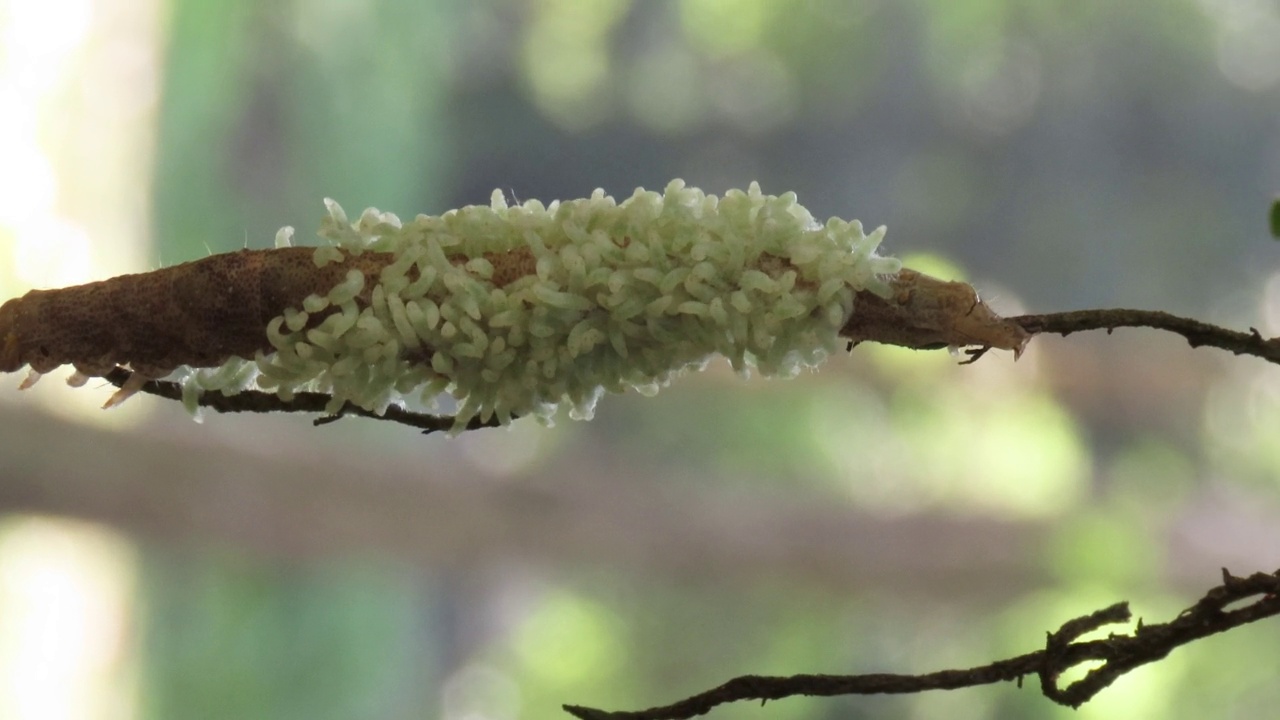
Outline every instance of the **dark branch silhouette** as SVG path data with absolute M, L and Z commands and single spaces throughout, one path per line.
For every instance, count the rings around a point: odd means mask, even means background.
M 1056 632 L 1050 633 L 1042 650 L 964 670 L 947 670 L 921 675 L 876 674 L 848 675 L 742 676 L 674 704 L 638 711 L 608 711 L 570 705 L 563 709 L 581 720 L 682 720 L 704 714 L 720 704 L 749 700 L 769 701 L 796 696 L 821 696 L 918 693 L 929 690 L 947 690 L 1014 681 L 1020 686 L 1025 675 L 1039 676 L 1042 693 L 1053 701 L 1076 709 L 1132 669 L 1164 658 L 1175 648 L 1217 633 L 1280 614 L 1280 571 L 1236 578 L 1224 569 L 1222 584 L 1208 591 L 1205 596 L 1167 623 L 1151 625 L 1139 621 L 1131 634 L 1113 635 L 1097 640 L 1079 640 L 1082 635 L 1110 624 L 1130 621 L 1129 603 L 1122 602 L 1064 623 Z M 1082 663 L 1102 661 L 1079 680 L 1062 688 L 1057 681 L 1063 672 Z M 1252 602 L 1230 610 L 1226 606 L 1256 597 Z
M 328 394 L 316 392 L 299 392 L 290 400 L 286 401 L 269 392 L 246 390 L 228 396 L 217 392 L 207 392 L 200 397 L 198 405 L 222 413 L 267 413 L 271 412 L 322 413 L 313 423 L 317 426 L 329 424 L 349 415 L 389 421 L 420 429 L 424 434 L 451 430 L 454 422 L 454 417 L 413 412 L 397 406 L 389 406 L 382 415 L 361 408 L 348 403 L 336 414 L 326 412 L 326 406 L 332 398 Z M 152 380 L 141 386 L 140 392 L 171 400 L 182 401 L 182 388 L 178 382 Z M 103 377 L 115 387 L 122 387 L 133 374 L 118 366 Z M 497 426 L 497 421 L 483 422 L 477 419 L 467 424 L 466 430 Z
M 1256 356 L 1273 363 L 1280 363 L 1280 338 L 1265 338 L 1253 327 L 1247 333 L 1228 329 L 1193 319 L 1177 316 L 1166 312 L 1125 309 L 1096 309 L 1035 315 L 1027 315 L 1010 318 L 1032 334 L 1052 333 L 1065 336 L 1075 332 L 1104 329 L 1109 333 L 1116 328 L 1129 327 L 1158 329 L 1178 334 L 1185 338 L 1191 347 L 1214 347 L 1240 355 Z

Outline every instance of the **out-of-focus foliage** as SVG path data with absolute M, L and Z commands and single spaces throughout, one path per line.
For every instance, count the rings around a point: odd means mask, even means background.
M 484 200 L 495 186 L 524 199 L 583 195 L 598 185 L 618 194 L 680 176 L 713 192 L 759 179 L 771 190 L 793 189 L 819 212 L 890 223 L 890 249 L 952 258 L 976 278 L 998 278 L 1006 307 L 1144 304 L 1177 311 L 1238 311 L 1245 300 L 1220 289 L 1260 281 L 1273 263 L 1251 244 L 1262 179 L 1280 174 L 1277 86 L 1230 39 L 1247 32 L 1226 3 L 1174 2 L 1155 12 L 1127 4 L 999 0 L 883 2 L 729 0 L 426 3 L 372 0 L 359 3 L 175 3 L 165 78 L 156 212 L 167 259 L 263 239 L 279 223 L 308 224 L 322 195 L 410 214 Z M 800 588 L 722 588 L 709 576 L 695 589 L 663 588 L 616 573 L 588 581 L 501 582 L 484 597 L 507 610 L 413 617 L 408 605 L 468 607 L 446 579 L 431 602 L 414 589 L 362 576 L 360 591 L 322 567 L 290 580 L 259 568 L 177 572 L 166 562 L 153 571 L 149 678 L 163 714 L 320 715 L 347 711 L 418 715 L 372 699 L 407 677 L 442 677 L 440 689 L 416 695 L 447 717 L 557 717 L 561 701 L 617 706 L 669 700 L 740 672 L 923 671 L 1028 650 L 1052 623 L 1139 589 L 1156 612 L 1178 604 L 1157 590 L 1166 564 L 1161 531 L 1194 498 L 1202 471 L 1193 418 L 1152 427 L 1140 416 L 1119 420 L 1043 381 L 1051 358 L 959 368 L 946 356 L 868 347 L 797 382 L 743 383 L 721 364 L 655 399 L 609 398 L 595 423 L 540 431 L 579 439 L 556 443 L 549 458 L 569 463 L 575 451 L 631 471 L 608 482 L 794 492 L 896 514 L 932 511 L 1051 522 L 1048 542 L 1036 552 L 1052 584 L 1037 594 L 964 609 L 920 600 L 839 598 Z M 1237 697 L 1208 647 L 1122 682 L 1097 707 L 1124 717 L 1192 717 L 1186 697 Z M 996 690 L 942 697 L 784 702 L 768 707 L 770 718 L 857 717 L 867 714 L 1038 717 L 1056 714 L 1030 691 Z M 1210 424 L 1244 423 L 1223 433 L 1222 468 L 1234 476 L 1277 478 L 1274 403 L 1232 395 Z M 1234 657 L 1261 657 L 1277 645 L 1271 628 L 1233 636 Z M 423 644 L 461 631 L 443 658 Z M 942 263 L 919 258 L 915 265 L 955 277 Z M 1247 686 L 1265 697 L 1267 680 Z
M 409 215 L 486 201 L 495 186 L 520 199 L 583 196 L 599 185 L 618 196 L 680 177 L 713 193 L 759 180 L 768 192 L 794 190 L 813 212 L 890 225 L 886 249 L 935 274 L 969 279 L 1002 311 L 1144 305 L 1280 334 L 1280 260 L 1257 220 L 1280 182 L 1280 9 L 1272 3 L 1182 0 L 1160 4 L 1025 0 L 294 0 L 287 2 L 168 0 L 154 171 L 155 256 L 171 263 L 242 246 L 264 247 L 285 223 L 307 243 L 325 197 Z M 336 717 L 554 718 L 563 702 L 619 707 L 664 703 L 741 673 L 912 672 L 967 666 L 1034 649 L 1058 622 L 1128 597 L 1138 613 L 1164 619 L 1215 580 L 1203 560 L 1224 557 L 1276 565 L 1280 511 L 1280 392 L 1274 367 L 1190 352 L 1184 345 L 1121 332 L 1109 338 L 1039 339 L 1017 365 L 996 354 L 963 368 L 950 355 L 862 346 L 793 381 L 741 380 L 719 361 L 654 398 L 606 397 L 596 421 L 447 440 L 351 420 L 315 442 L 349 444 L 353 452 L 406 451 L 516 484 L 535 466 L 555 466 L 573 483 L 622 484 L 661 496 L 677 490 L 726 499 L 748 494 L 893 518 L 942 518 L 1030 528 L 1027 570 L 1005 570 L 1008 587 L 973 582 L 940 590 L 928 576 L 895 593 L 883 567 L 855 567 L 810 586 L 767 576 L 728 579 L 675 558 L 653 558 L 658 569 L 534 566 L 513 546 L 509 566 L 404 567 L 361 548 L 329 561 L 289 562 L 189 546 L 147 549 L 138 605 L 140 714 L 147 717 Z M 1274 674 L 1280 631 L 1273 622 L 1204 642 L 1123 679 L 1076 714 L 1052 707 L 1032 688 L 1001 687 L 907 698 L 806 699 L 718 710 L 715 717 L 1183 718 L 1267 716 L 1280 701 Z M 232 438 L 237 418 L 214 418 L 209 425 Z
M 450 44 L 459 40 L 448 30 L 458 17 L 448 3 L 419 3 L 384 0 L 356 3 L 332 1 L 265 4 L 238 1 L 226 3 L 175 2 L 162 97 L 156 202 L 157 236 L 164 239 L 167 261 L 192 259 L 212 250 L 227 250 L 271 236 L 279 225 L 319 216 L 322 197 L 334 197 L 356 209 L 371 205 L 406 214 L 422 210 L 447 170 L 444 107 Z
M 392 567 L 375 563 L 336 563 L 298 575 L 211 555 L 179 558 L 152 555 L 149 576 L 144 579 L 148 631 L 142 648 L 150 670 L 141 708 L 149 717 L 222 717 L 341 718 L 398 715 L 407 707 L 429 700 L 419 684 L 436 678 L 438 661 L 426 648 L 439 641 L 422 619 L 423 611 L 432 607 L 431 594 Z

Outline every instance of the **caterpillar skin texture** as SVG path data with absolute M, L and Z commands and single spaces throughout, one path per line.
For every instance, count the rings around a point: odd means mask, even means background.
M 102 376 L 115 367 L 126 365 L 145 380 L 164 377 L 180 366 L 217 367 L 233 356 L 247 357 L 272 349 L 264 330 L 270 320 L 315 291 L 326 292 L 353 268 L 377 266 L 377 256 L 356 257 L 318 269 L 313 261 L 314 248 L 281 248 L 269 250 L 241 250 L 157 270 L 55 290 L 33 290 L 0 306 L 0 372 L 14 372 L 28 364 L 35 373 L 47 373 L 64 364 L 72 364 L 81 376 Z

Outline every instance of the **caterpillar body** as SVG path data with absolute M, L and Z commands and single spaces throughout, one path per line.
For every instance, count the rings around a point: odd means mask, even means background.
M 318 269 L 312 261 L 313 247 L 237 251 L 161 269 L 55 290 L 33 290 L 0 306 L 0 372 L 13 372 L 30 365 L 32 373 L 24 384 L 27 388 L 42 375 L 68 363 L 76 369 L 71 384 L 80 384 L 89 377 L 101 376 L 118 366 L 128 365 L 134 372 L 134 385 L 117 393 L 107 405 L 119 404 L 147 380 L 165 377 L 180 367 L 218 367 L 234 356 L 248 358 L 271 349 L 264 330 L 269 321 L 317 290 L 325 291 L 356 266 L 368 271 L 376 267 L 377 257 L 355 258 Z
M 320 233 L 331 245 L 238 251 L 146 273 L 53 291 L 33 291 L 0 307 L 0 372 L 31 366 L 33 379 L 65 363 L 75 366 L 74 382 L 128 364 L 134 379 L 107 403 L 119 403 L 146 380 L 182 370 L 185 398 L 192 408 L 203 391 L 235 392 L 252 384 L 288 399 L 303 388 L 332 394 L 331 412 L 349 403 L 377 412 L 414 394 L 429 403 L 443 391 L 458 399 L 457 428 L 474 418 L 506 420 L 529 413 L 547 418 L 559 403 L 569 403 L 576 417 L 589 417 L 602 391 L 655 390 L 684 368 L 700 366 L 711 354 L 725 355 L 738 370 L 787 375 L 817 362 L 836 346 L 860 296 L 894 301 L 897 261 L 875 254 L 885 229 L 866 235 L 858 221 L 817 223 L 792 195 L 769 196 L 753 183 L 749 189 L 711 197 L 676 180 L 661 193 L 640 190 L 619 204 L 598 189 L 589 199 L 509 206 L 496 190 L 489 206 L 472 206 L 407 222 L 370 208 L 355 223 L 331 200 Z

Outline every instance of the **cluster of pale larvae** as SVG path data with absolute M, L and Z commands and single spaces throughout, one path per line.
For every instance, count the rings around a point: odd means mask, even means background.
M 973 345 L 1021 351 L 1028 337 L 1022 328 L 995 315 L 967 284 L 930 279 L 876 253 L 885 228 L 866 234 L 859 222 L 834 218 L 820 225 L 792 194 L 764 195 L 757 185 L 716 197 L 673 180 L 661 193 L 639 190 L 620 203 L 599 190 L 586 199 L 509 206 L 496 190 L 490 203 L 406 221 L 369 208 L 353 223 L 332 200 L 319 234 L 330 243 L 316 247 L 293 247 L 291 227 L 280 230 L 274 249 L 227 253 L 160 270 L 57 290 L 33 291 L 0 307 L 0 372 L 32 368 L 24 387 L 61 364 L 74 365 L 73 385 L 126 365 L 134 374 L 107 404 L 120 403 L 148 380 L 178 373 L 191 409 L 205 392 L 271 391 L 286 401 L 301 390 L 329 393 L 331 413 L 349 403 L 374 413 L 412 397 L 431 406 L 444 393 L 457 399 L 457 428 L 476 418 L 504 423 L 524 414 L 547 418 L 563 403 L 577 418 L 589 418 L 604 391 L 654 393 L 675 375 L 721 354 L 739 371 L 786 377 L 817 363 L 843 343 L 871 340 L 919 348 Z

